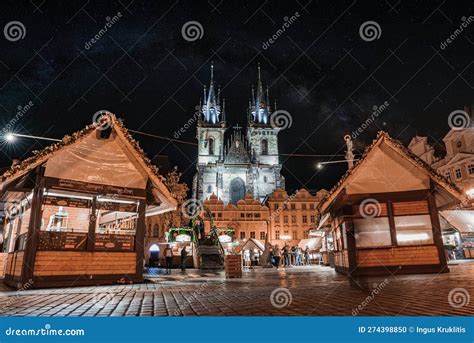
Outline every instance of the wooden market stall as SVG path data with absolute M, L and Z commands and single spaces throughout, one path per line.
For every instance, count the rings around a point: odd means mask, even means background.
M 143 248 L 147 205 L 155 214 L 176 209 L 177 203 L 164 184 L 161 177 L 123 125 L 114 115 L 109 114 L 98 123 L 88 127 L 39 152 L 35 152 L 33 156 L 15 165 L 0 178 L 0 196 L 8 208 L 5 224 L 5 235 L 4 252 L 7 256 L 5 282 L 13 287 L 20 287 L 27 283 L 35 287 L 80 285 L 143 281 Z
M 397 141 L 384 132 L 380 132 L 375 140 L 366 150 L 361 158 L 341 179 L 320 203 L 319 209 L 323 216 L 327 214 L 331 214 L 331 233 L 333 237 L 335 269 L 340 272 L 353 275 L 365 275 L 399 273 L 411 273 L 448 272 L 444 251 L 438 214 L 439 210 L 446 209 L 466 200 L 461 190 L 437 173 Z

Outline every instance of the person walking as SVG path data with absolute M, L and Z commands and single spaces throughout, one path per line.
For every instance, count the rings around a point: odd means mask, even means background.
M 172 259 L 172 251 L 169 245 L 168 244 L 165 250 L 165 254 L 166 268 L 166 273 L 171 273 Z
M 290 254 L 288 245 L 285 242 L 285 245 L 283 249 L 283 255 L 284 263 L 284 267 L 289 267 L 290 265 Z
M 186 270 L 187 254 L 186 248 L 184 245 L 181 251 L 181 270 L 184 272 Z
M 274 266 L 278 269 L 277 270 L 279 269 L 281 253 L 279 248 L 278 245 L 275 245 L 273 249 L 272 255 L 273 255 Z
M 304 253 L 305 264 L 307 265 L 311 265 L 309 250 L 309 248 L 310 247 L 306 246 Z

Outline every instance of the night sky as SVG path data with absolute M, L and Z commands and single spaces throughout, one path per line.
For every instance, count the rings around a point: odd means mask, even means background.
M 91 123 L 94 112 L 105 109 L 124 119 L 128 128 L 171 138 L 193 115 L 202 93 L 203 85 L 209 83 L 210 65 L 214 60 L 216 83 L 220 84 L 225 99 L 228 124 L 245 125 L 251 85 L 256 83 L 258 62 L 261 66 L 264 85 L 269 85 L 271 102 L 276 98 L 278 108 L 290 112 L 293 125 L 280 133 L 280 152 L 286 154 L 322 154 L 328 157 L 281 157 L 288 190 L 304 187 L 312 190 L 331 187 L 345 171 L 346 164 L 336 164 L 317 170 L 318 161 L 339 160 L 344 152 L 343 136 L 356 130 L 371 114 L 375 105 L 390 104 L 353 143 L 359 153 L 375 136 L 377 131 L 383 128 L 406 145 L 415 134 L 430 136 L 430 142 L 440 148 L 441 139 L 449 130 L 447 118 L 450 113 L 474 102 L 474 20 L 451 43 L 441 46 L 473 13 L 473 1 L 304 1 L 130 1 L 64 1 L 59 4 L 37 0 L 33 1 L 1 1 L 1 28 L 14 20 L 23 24 L 26 33 L 23 39 L 0 36 L 0 125 L 22 134 L 60 138 Z M 136 135 L 149 157 L 168 154 L 171 165 L 178 165 L 188 183 L 195 171 L 196 146 Z M 49 142 L 22 139 L 14 144 L 1 143 L 0 167 L 10 165 L 12 159 L 23 159 Z M 378 39 L 367 41 L 362 39 L 358 29 L 367 21 L 375 21 L 381 30 Z M 196 20 L 202 27 L 202 37 L 193 41 L 183 39 L 182 26 Z M 293 15 L 297 18 L 264 50 L 264 45 Z M 91 40 L 109 21 L 115 22 L 98 41 L 88 46 Z M 196 143 L 194 127 L 185 132 L 179 139 Z M 22 115 L 17 114 L 19 106 L 25 107 L 30 101 L 34 105 Z

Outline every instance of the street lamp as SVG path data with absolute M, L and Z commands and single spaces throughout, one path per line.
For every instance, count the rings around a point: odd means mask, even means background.
M 7 142 L 11 143 L 15 141 L 15 135 L 12 133 L 7 133 L 4 137 Z
M 16 139 L 18 137 L 29 138 L 39 140 L 44 140 L 58 142 L 62 141 L 59 139 L 50 138 L 46 137 L 37 136 L 14 133 L 9 132 L 4 135 L 3 139 L 9 143 L 13 143 Z

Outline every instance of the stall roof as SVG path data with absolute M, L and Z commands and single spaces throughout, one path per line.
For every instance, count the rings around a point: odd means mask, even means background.
M 39 151 L 34 151 L 32 156 L 12 166 L 0 176 L 0 194 L 2 194 L 7 190 L 8 186 L 34 170 L 37 166 L 44 165 L 48 160 L 72 147 L 76 147 L 97 132 L 104 124 L 110 125 L 112 132 L 117 141 L 126 151 L 127 156 L 130 156 L 130 162 L 144 172 L 152 184 L 152 190 L 154 197 L 158 199 L 160 204 L 160 212 L 164 212 L 176 209 L 177 203 L 164 183 L 164 177 L 159 174 L 157 169 L 145 155 L 144 151 L 140 148 L 138 142 L 134 140 L 121 121 L 112 114 L 108 114 L 106 124 L 104 121 L 87 126 L 83 129 L 72 134 L 64 136 L 62 140 L 47 147 Z
M 441 186 L 440 197 L 446 194 L 460 202 L 465 202 L 467 199 L 461 189 L 441 175 L 408 149 L 400 142 L 394 139 L 386 132 L 380 131 L 374 140 L 365 150 L 361 158 L 346 173 L 331 190 L 327 193 L 318 206 L 319 213 L 325 213 L 329 206 L 333 203 L 336 198 L 351 182 L 353 176 L 366 162 L 375 152 L 375 150 L 383 144 L 390 149 L 390 151 L 399 156 L 406 161 L 417 170 L 427 176 L 437 184 Z M 442 195 L 441 191 L 445 191 Z
M 474 233 L 474 210 L 447 210 L 439 212 L 442 217 L 451 225 L 453 226 L 463 234 L 470 233 Z
M 255 239 L 251 238 L 250 238 L 242 245 L 238 246 L 236 250 L 239 252 L 242 251 L 247 248 L 256 248 L 263 252 L 265 249 L 264 245 L 259 241 Z
M 306 245 L 312 251 L 316 250 L 320 250 L 322 245 L 322 237 L 316 237 L 318 238 L 303 239 L 298 243 L 298 247 L 299 247 L 304 250 L 305 248 L 306 250 Z

